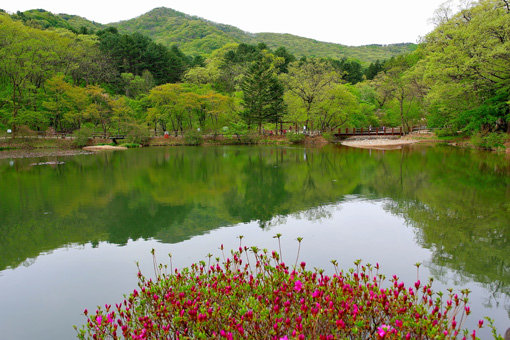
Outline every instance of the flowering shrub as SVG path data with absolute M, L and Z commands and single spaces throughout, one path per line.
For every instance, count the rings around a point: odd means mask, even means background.
M 87 322 L 78 332 L 78 338 L 109 339 L 125 338 L 134 339 L 187 339 L 191 338 L 242 339 L 450 339 L 462 336 L 476 339 L 476 331 L 461 330 L 461 326 L 471 309 L 466 305 L 468 291 L 463 291 L 460 296 L 449 290 L 447 296 L 431 291 L 432 280 L 424 284 L 418 280 L 412 287 L 406 287 L 396 275 L 383 287 L 385 276 L 379 273 L 379 265 L 355 263 L 356 267 L 346 272 L 339 271 L 336 261 L 332 261 L 336 273 L 332 276 L 325 275 L 322 270 L 307 271 L 305 262 L 290 267 L 280 261 L 280 253 L 255 248 L 239 247 L 238 251 L 231 251 L 231 257 L 222 261 L 218 258 L 207 264 L 203 261 L 181 270 L 173 270 L 170 263 L 170 274 L 165 273 L 169 267 L 155 264 L 156 279 L 148 279 L 138 271 L 139 290 L 135 290 L 121 303 L 114 307 L 107 305 L 90 314 L 86 309 Z

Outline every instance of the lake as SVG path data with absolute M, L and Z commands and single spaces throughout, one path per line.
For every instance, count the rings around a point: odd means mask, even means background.
M 155 249 L 159 262 L 168 263 L 170 252 L 174 266 L 182 267 L 206 258 L 207 253 L 220 254 L 219 247 L 236 248 L 241 234 L 245 245 L 278 249 L 274 234 L 281 233 L 283 260 L 293 263 L 297 252 L 297 237 L 303 237 L 299 261 L 306 261 L 310 268 L 318 267 L 333 271 L 330 261 L 335 258 L 343 269 L 351 268 L 356 258 L 374 264 L 378 262 L 387 276 L 396 274 L 409 285 L 417 279 L 416 262 L 422 263 L 418 275 L 422 281 L 432 276 L 436 290 L 469 288 L 472 313 L 465 326 L 474 329 L 479 319 L 486 315 L 494 319 L 501 334 L 510 326 L 510 158 L 506 155 L 436 146 L 417 145 L 390 151 L 363 150 L 329 145 L 321 148 L 253 146 L 147 148 L 91 155 L 29 159 L 0 160 L 0 330 L 2 339 L 67 339 L 75 337 L 73 326 L 84 323 L 83 309 L 118 302 L 137 285 L 137 260 L 145 274 L 153 275 L 151 249 Z

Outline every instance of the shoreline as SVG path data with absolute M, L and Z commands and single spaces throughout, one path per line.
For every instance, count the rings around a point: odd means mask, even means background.
M 5 159 L 19 159 L 28 158 L 51 157 L 61 157 L 81 155 L 90 155 L 95 153 L 79 149 L 34 149 L 30 150 L 24 149 L 11 149 L 9 150 L 0 151 L 0 160 Z
M 347 140 L 340 143 L 341 145 L 356 148 L 366 149 L 387 150 L 394 150 L 401 149 L 403 145 L 408 145 L 413 144 L 421 142 L 413 139 L 392 139 L 382 138 L 380 139 L 373 139 L 351 140 Z
M 456 141 L 450 141 L 440 140 L 431 134 L 412 134 L 399 138 L 391 138 L 386 137 L 378 138 L 350 138 L 345 140 L 337 141 L 326 140 L 323 136 L 308 136 L 300 143 L 292 143 L 284 136 L 259 136 L 250 143 L 239 143 L 233 140 L 204 138 L 201 145 L 205 146 L 224 145 L 291 145 L 314 146 L 319 147 L 328 144 L 338 144 L 343 146 L 362 149 L 383 150 L 400 150 L 404 145 L 421 144 L 431 144 L 446 143 L 455 147 L 462 148 L 474 148 L 467 143 Z M 104 151 L 125 150 L 126 148 L 120 146 L 102 145 L 92 145 L 82 148 L 73 148 L 69 140 L 47 140 L 41 139 L 35 141 L 35 144 L 29 143 L 25 140 L 19 140 L 19 143 L 4 143 L 0 144 L 0 159 L 13 159 L 47 157 L 60 157 L 80 155 L 89 155 Z M 144 147 L 159 147 L 182 146 L 187 145 L 183 137 L 180 136 L 167 139 L 160 137 L 152 138 Z M 510 154 L 510 140 L 503 153 Z M 104 140 L 98 140 L 97 142 L 104 142 Z M 495 151 L 486 150 L 490 152 Z

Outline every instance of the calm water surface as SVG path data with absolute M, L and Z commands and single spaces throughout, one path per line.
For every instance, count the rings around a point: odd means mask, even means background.
M 442 147 L 415 146 L 393 151 L 373 151 L 330 146 L 321 149 L 290 147 L 233 147 L 141 148 L 124 152 L 56 158 L 0 160 L 0 334 L 2 339 L 71 339 L 76 334 L 72 327 L 84 323 L 83 308 L 94 310 L 98 304 L 119 302 L 124 294 L 136 288 L 136 260 L 146 274 L 152 275 L 151 249 L 155 248 L 161 262 L 168 261 L 167 253 L 172 253 L 174 266 L 186 266 L 205 257 L 209 252 L 219 254 L 218 246 L 236 247 L 239 235 L 244 235 L 244 244 L 276 249 L 275 233 L 282 233 L 283 260 L 294 262 L 297 250 L 296 237 L 304 237 L 300 259 L 312 266 L 331 269 L 330 260 L 337 259 L 345 270 L 357 259 L 380 264 L 387 275 L 398 274 L 408 285 L 416 280 L 415 262 L 423 263 L 419 274 L 422 281 L 432 275 L 436 290 L 470 288 L 473 314 L 466 326 L 473 329 L 484 314 L 494 318 L 499 332 L 503 333 L 510 324 L 510 162 L 508 156 Z M 66 163 L 58 165 L 33 165 L 37 163 L 57 160 Z

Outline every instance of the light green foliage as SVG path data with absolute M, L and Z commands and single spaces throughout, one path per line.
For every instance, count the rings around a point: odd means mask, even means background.
M 82 109 L 83 101 L 76 87 L 66 85 L 62 75 L 49 81 L 47 91 L 44 87 L 46 81 L 60 73 L 72 79 L 76 83 L 97 81 L 105 78 L 102 62 L 95 63 L 99 52 L 96 46 L 96 41 L 88 37 L 73 34 L 68 31 L 45 31 L 25 26 L 19 22 L 15 22 L 5 15 L 0 15 L 0 73 L 2 92 L 7 92 L 8 96 L 2 104 L 4 112 L 9 112 L 3 119 L 3 124 L 13 126 L 24 124 L 28 125 L 37 130 L 45 130 L 50 124 L 57 130 L 67 129 L 70 122 L 71 128 L 78 128 L 79 122 L 69 116 Z M 48 112 L 50 116 L 45 116 L 44 109 Z
M 298 117 L 304 113 L 306 126 L 313 119 L 313 115 L 317 114 L 320 105 L 327 100 L 328 100 L 335 83 L 340 81 L 339 75 L 336 73 L 328 62 L 321 60 L 312 58 L 304 61 L 297 61 L 289 65 L 289 73 L 280 75 L 282 80 L 291 94 L 286 96 L 290 110 L 290 115 L 289 120 L 298 122 Z
M 353 90 L 348 85 L 336 84 L 326 91 L 324 100 L 318 103 L 316 112 L 313 118 L 316 123 L 315 125 L 322 131 L 331 130 L 346 125 L 353 126 L 357 126 L 362 119 L 360 118 L 361 110 L 358 99 L 351 91 Z
M 409 132 L 412 125 L 419 123 L 423 117 L 422 104 L 421 106 L 422 99 L 425 94 L 425 86 L 419 74 L 416 74 L 413 68 L 421 57 L 420 50 L 408 55 L 393 58 L 386 63 L 386 70 L 378 74 L 371 83 L 375 90 L 375 100 L 379 107 L 385 114 L 382 118 L 383 125 L 388 126 L 393 126 L 400 125 L 404 131 Z
M 230 112 L 231 99 L 214 91 L 210 87 L 190 84 L 166 84 L 155 87 L 151 90 L 148 97 L 151 106 L 148 110 L 147 121 L 152 123 L 156 130 L 159 125 L 163 131 L 172 130 L 176 135 L 180 130 L 181 134 L 186 130 L 199 128 L 208 129 L 217 132 L 224 124 L 226 117 Z
M 471 134 L 478 132 L 510 131 L 510 36 L 510 15 L 506 0 L 483 0 L 467 6 L 460 13 L 436 18 L 437 27 L 414 52 L 371 64 L 366 70 L 361 69 L 368 59 L 349 54 L 347 47 L 287 35 L 267 34 L 250 35 L 233 27 L 213 23 L 164 8 L 158 8 L 138 18 L 112 25 L 106 28 L 80 17 L 52 14 L 43 10 L 34 10 L 14 15 L 0 14 L 0 125 L 2 129 L 24 125 L 36 131 L 70 132 L 89 122 L 104 134 L 127 134 L 133 125 L 149 124 L 154 132 L 173 131 L 175 135 L 200 128 L 203 133 L 219 134 L 223 128 L 244 118 L 249 128 L 284 122 L 298 128 L 325 132 L 342 127 L 401 126 L 408 132 L 413 125 L 426 125 Z M 397 54 L 414 46 L 390 46 L 382 48 Z M 196 56 L 185 56 L 177 46 L 169 47 L 176 38 L 183 51 L 193 51 Z M 348 58 L 332 59 L 329 46 Z M 308 57 L 296 61 L 294 54 L 323 56 L 328 58 Z M 364 46 L 357 51 L 377 51 L 381 46 Z M 445 6 L 437 13 L 450 13 Z M 206 59 L 196 54 L 211 53 Z M 380 60 L 387 58 L 376 53 Z
M 509 109 L 507 103 L 509 98 L 510 78 L 510 13 L 507 0 L 482 0 L 470 6 L 448 20 L 438 20 L 440 23 L 436 29 L 426 37 L 424 48 L 425 58 L 420 62 L 423 75 L 430 88 L 427 98 L 434 126 L 451 126 L 468 131 L 503 129 L 508 129 Z
M 295 144 L 299 144 L 304 143 L 305 137 L 305 135 L 300 133 L 288 133 L 286 136 L 287 140 L 292 143 Z
M 81 123 L 84 119 L 83 112 L 88 103 L 88 99 L 85 89 L 73 85 L 65 81 L 64 76 L 60 74 L 48 79 L 46 83 L 46 90 L 48 95 L 43 102 L 43 105 L 50 115 L 50 124 L 58 130 L 56 131 L 69 131 L 80 127 Z

